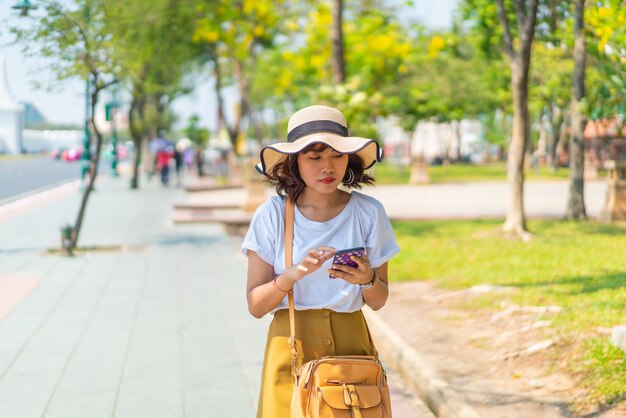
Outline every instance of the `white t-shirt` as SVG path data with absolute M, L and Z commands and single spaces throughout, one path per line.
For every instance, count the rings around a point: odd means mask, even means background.
M 382 204 L 372 197 L 352 191 L 350 200 L 340 214 L 327 222 L 316 222 L 308 219 L 295 207 L 294 219 L 293 264 L 302 260 L 310 249 L 328 245 L 338 250 L 364 246 L 373 268 L 381 266 L 399 252 L 393 229 Z M 319 309 L 327 308 L 339 312 L 353 312 L 359 310 L 364 304 L 361 288 L 340 279 L 330 279 L 327 270 L 332 266 L 332 257 L 320 268 L 297 282 L 294 287 L 294 301 L 296 310 Z M 280 274 L 285 270 L 284 247 L 284 213 L 285 197 L 273 196 L 256 210 L 241 248 L 243 254 L 247 255 L 248 250 L 256 252 L 260 258 L 273 266 L 275 274 Z M 288 308 L 287 296 L 273 311 Z

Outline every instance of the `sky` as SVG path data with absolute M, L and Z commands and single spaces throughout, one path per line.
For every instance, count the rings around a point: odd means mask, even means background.
M 61 83 L 54 81 L 50 71 L 46 70 L 46 61 L 35 57 L 25 57 L 19 46 L 10 45 L 12 38 L 5 29 L 6 19 L 18 19 L 17 13 L 10 8 L 18 0 L 0 0 L 0 50 L 0 54 L 6 58 L 6 69 L 9 87 L 14 98 L 20 102 L 31 102 L 40 110 L 49 122 L 63 124 L 73 124 L 79 126 L 83 124 L 85 103 L 84 94 L 85 90 L 84 81 L 78 80 Z M 179 121 L 183 123 L 194 114 L 199 114 L 202 125 L 214 129 L 216 125 L 216 102 L 209 78 L 198 80 L 193 92 L 176 100 L 173 105 L 174 112 L 179 115 Z M 424 25 L 431 28 L 445 28 L 451 26 L 452 12 L 459 0 L 415 0 L 411 12 Z M 50 86 L 52 90 L 37 88 L 33 84 L 35 80 Z M 227 98 L 233 100 L 235 95 L 226 93 Z M 104 101 L 109 100 L 105 93 Z M 394 0 L 397 4 L 403 0 Z M 33 5 L 38 2 L 33 0 Z

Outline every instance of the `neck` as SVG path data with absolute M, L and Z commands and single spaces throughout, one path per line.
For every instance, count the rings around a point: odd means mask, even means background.
M 297 200 L 298 206 L 305 206 L 322 208 L 333 207 L 343 202 L 345 192 L 337 189 L 332 193 L 320 193 L 308 187 L 306 187 L 301 193 Z

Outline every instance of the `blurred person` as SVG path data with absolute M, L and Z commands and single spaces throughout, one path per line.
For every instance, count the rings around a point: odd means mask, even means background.
M 198 145 L 196 149 L 195 157 L 195 161 L 197 170 L 197 173 L 198 177 L 204 177 L 205 173 L 204 172 L 204 151 L 202 146 Z
M 193 147 L 188 147 L 190 148 L 186 148 L 183 152 L 183 161 L 186 173 L 190 173 L 192 165 L 193 165 L 195 157 Z
M 163 185 L 166 186 L 169 184 L 170 166 L 170 160 L 173 154 L 173 147 L 167 146 L 157 152 L 156 161 L 157 168 L 160 174 L 160 178 Z
M 182 180 L 183 158 L 183 154 L 176 148 L 174 148 L 173 153 L 173 160 L 174 158 L 176 176 L 177 186 L 181 186 Z

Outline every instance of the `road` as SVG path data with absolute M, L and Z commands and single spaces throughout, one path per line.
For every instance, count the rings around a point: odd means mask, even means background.
M 0 159 L 0 205 L 14 199 L 15 197 L 30 193 L 36 190 L 43 189 L 54 185 L 80 178 L 81 162 L 67 162 L 56 160 L 46 156 L 42 157 L 8 159 Z

